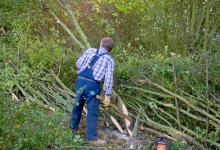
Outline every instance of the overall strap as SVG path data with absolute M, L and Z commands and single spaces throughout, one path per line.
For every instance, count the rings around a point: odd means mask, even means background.
M 97 49 L 95 56 L 94 56 L 88 66 L 88 68 L 92 68 L 95 64 L 99 58 L 100 57 L 104 55 L 109 54 L 107 53 L 97 54 L 99 53 L 99 49 Z

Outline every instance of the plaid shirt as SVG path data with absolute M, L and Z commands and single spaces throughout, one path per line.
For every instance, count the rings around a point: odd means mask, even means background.
M 111 95 L 112 92 L 113 82 L 114 64 L 115 66 L 114 59 L 108 54 L 101 56 L 97 61 L 92 69 L 93 69 L 93 73 L 94 77 L 95 80 L 100 82 L 104 81 L 104 87 L 105 95 Z M 85 69 L 89 64 L 94 56 L 95 56 L 97 49 L 93 48 L 90 48 L 81 54 L 81 55 L 77 60 L 76 65 L 78 69 L 78 73 L 79 73 Z M 99 54 L 105 53 L 109 53 L 108 52 L 106 49 L 102 48 L 99 49 Z

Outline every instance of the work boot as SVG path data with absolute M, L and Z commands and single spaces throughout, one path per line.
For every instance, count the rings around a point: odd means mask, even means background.
M 107 144 L 107 141 L 103 139 L 99 139 L 95 140 L 92 140 L 88 142 L 93 146 L 103 146 Z

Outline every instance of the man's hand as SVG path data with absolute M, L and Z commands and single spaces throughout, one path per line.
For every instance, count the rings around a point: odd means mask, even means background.
M 112 96 L 105 96 L 105 98 L 103 102 L 104 106 L 107 107 L 110 105 L 110 97 Z

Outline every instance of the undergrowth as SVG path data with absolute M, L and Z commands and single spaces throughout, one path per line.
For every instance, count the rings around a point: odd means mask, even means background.
M 83 144 L 83 139 L 78 135 L 73 135 L 71 130 L 67 129 L 62 122 L 64 117 L 66 119 L 65 113 L 58 111 L 54 112 L 50 110 L 43 108 L 38 105 L 32 103 L 24 102 L 16 102 L 12 101 L 9 97 L 3 99 L 1 96 L 0 105 L 0 149 L 4 150 L 8 149 L 27 150 L 31 149 L 33 150 L 52 149 L 56 149 L 65 148 L 66 146 L 70 146 Z

